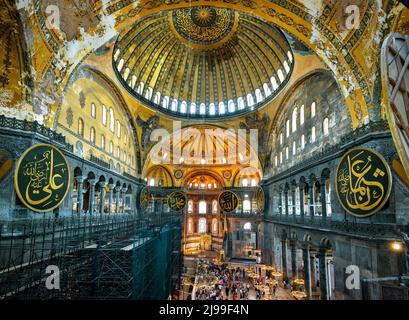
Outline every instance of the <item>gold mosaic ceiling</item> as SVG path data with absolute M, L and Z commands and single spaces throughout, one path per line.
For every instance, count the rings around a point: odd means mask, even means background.
M 293 67 L 293 54 L 286 38 L 277 27 L 251 15 L 229 9 L 204 6 L 186 8 L 159 12 L 140 19 L 131 28 L 120 34 L 114 47 L 113 64 L 117 75 L 126 89 L 142 102 L 164 113 L 186 117 L 196 117 L 217 118 L 244 113 L 262 106 L 276 95 L 290 78 Z

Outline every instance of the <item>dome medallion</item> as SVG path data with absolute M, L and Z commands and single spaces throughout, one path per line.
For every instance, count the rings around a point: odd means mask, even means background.
M 238 22 L 238 14 L 231 10 L 227 9 L 204 6 L 200 6 L 177 10 L 174 10 L 169 13 L 169 18 L 171 29 L 177 38 L 182 41 L 190 47 L 195 48 L 210 49 L 222 44 L 229 40 L 234 34 L 237 28 Z
M 192 7 L 158 12 L 139 19 L 130 28 L 119 35 L 113 50 L 113 68 L 122 85 L 137 99 L 145 105 L 162 113 L 181 118 L 202 118 L 218 120 L 222 118 L 237 116 L 260 108 L 276 96 L 286 84 L 291 76 L 294 62 L 292 50 L 286 36 L 274 25 L 252 15 L 230 9 L 207 6 L 194 6 Z

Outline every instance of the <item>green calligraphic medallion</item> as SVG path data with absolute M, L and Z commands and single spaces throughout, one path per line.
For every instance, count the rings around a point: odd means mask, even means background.
M 67 160 L 61 151 L 49 144 L 37 144 L 26 150 L 19 160 L 16 167 L 14 178 L 15 189 L 18 196 L 22 203 L 31 210 L 38 212 L 46 212 L 51 211 L 58 207 L 63 201 L 67 194 L 70 187 L 70 172 Z
M 234 192 L 230 191 L 224 191 L 219 195 L 218 202 L 221 209 L 225 212 L 231 212 L 237 209 L 238 203 L 238 197 Z
M 378 153 L 370 148 L 358 147 L 350 150 L 343 156 L 338 165 L 336 173 L 336 192 L 339 200 L 344 209 L 353 216 L 360 217 L 367 217 L 373 215 L 383 207 L 387 201 L 391 192 L 392 178 L 390 169 L 384 158 Z
M 180 211 L 184 209 L 186 205 L 187 200 L 185 195 L 184 193 L 179 191 L 175 191 L 168 196 L 167 201 L 169 206 L 171 210 L 176 211 Z
M 139 198 L 140 200 L 140 207 L 142 210 L 146 210 L 151 200 L 153 200 L 153 197 L 150 192 L 149 187 L 145 187 L 141 190 Z

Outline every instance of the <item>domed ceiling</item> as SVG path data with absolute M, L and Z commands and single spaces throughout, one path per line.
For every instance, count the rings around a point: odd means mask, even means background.
M 116 74 L 126 89 L 142 102 L 164 113 L 187 118 L 220 118 L 244 113 L 261 107 L 278 93 L 290 78 L 293 67 L 293 53 L 285 36 L 273 25 L 251 15 L 229 9 L 204 6 L 186 8 L 156 13 L 141 19 L 118 37 L 114 48 L 113 63 Z

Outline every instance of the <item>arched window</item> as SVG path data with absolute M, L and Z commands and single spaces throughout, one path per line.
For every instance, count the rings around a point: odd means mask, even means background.
M 109 122 L 110 120 L 110 131 L 113 132 L 115 131 L 115 119 L 114 112 L 112 107 L 110 107 L 109 111 L 110 117 Z
M 107 110 L 105 105 L 102 105 L 102 123 L 105 127 L 107 123 Z
M 245 187 L 249 186 L 248 185 L 248 179 L 247 178 L 243 178 L 242 182 L 242 186 Z
M 120 49 L 117 49 L 115 52 L 114 57 L 114 61 L 117 61 L 118 58 L 120 53 Z
M 235 104 L 233 100 L 229 100 L 228 105 L 228 112 L 232 113 L 235 112 Z
M 316 104 L 314 101 L 311 106 L 311 118 L 315 117 L 316 111 Z
M 312 127 L 311 138 L 311 142 L 314 143 L 316 139 L 316 131 L 315 126 Z
M 304 149 L 305 147 L 305 137 L 304 133 L 301 137 L 301 149 Z
M 154 97 L 154 102 L 155 104 L 159 104 L 160 102 L 161 95 L 159 91 L 157 92 L 156 93 Z
M 283 162 L 283 154 L 281 150 L 280 155 L 280 164 L 284 163 Z
M 199 202 L 199 214 L 206 214 L 207 212 L 207 205 L 206 201 L 203 201 L 203 200 Z
M 82 138 L 84 135 L 84 123 L 81 117 L 80 119 L 79 117 L 78 122 L 78 133 Z
M 271 95 L 271 91 L 267 83 L 265 83 L 263 84 L 263 88 L 265 96 L 266 97 L 267 97 Z
M 280 133 L 280 145 L 284 144 L 283 143 L 283 133 Z
M 105 137 L 104 135 L 101 135 L 101 148 L 104 152 L 105 150 L 106 144 Z
M 128 78 L 130 73 L 130 69 L 127 67 L 124 72 L 123 79 L 126 80 L 128 79 L 126 78 Z
M 186 113 L 187 111 L 187 103 L 184 101 L 182 101 L 180 108 L 180 112 L 182 113 Z
M 200 115 L 205 115 L 206 111 L 206 107 L 204 103 L 201 103 L 199 109 Z
M 126 162 L 126 151 L 124 151 L 123 154 L 123 162 Z
M 153 178 L 151 178 L 149 182 L 149 186 L 155 186 L 155 179 Z
M 304 124 L 305 119 L 304 112 L 305 107 L 303 104 L 300 108 L 300 126 Z
M 276 155 L 274 158 L 274 163 L 277 168 L 278 165 L 278 158 Z
M 148 87 L 145 94 L 145 98 L 149 100 L 152 98 L 153 93 L 153 89 L 150 87 Z
M 297 108 L 294 108 L 292 115 L 292 131 L 293 133 L 296 132 L 297 128 L 297 110 L 298 112 Z
M 256 101 L 258 103 L 263 101 L 264 99 L 260 89 L 256 89 L 255 91 Z
M 297 142 L 293 141 L 293 149 L 292 147 L 293 151 L 293 155 L 296 155 L 296 143 Z
M 77 141 L 76 144 L 76 153 L 79 157 L 83 157 L 83 153 L 84 153 L 83 149 L 83 145 L 81 141 Z
M 188 202 L 188 213 L 192 213 L 193 211 L 193 202 L 194 201 L 190 200 Z
M 122 70 L 124 63 L 124 59 L 121 59 L 117 67 L 117 70 L 120 71 Z
M 329 133 L 329 119 L 327 118 L 325 118 L 323 122 L 323 132 L 324 136 L 327 136 Z
M 168 109 L 169 103 L 169 97 L 167 96 L 165 96 L 163 100 L 162 106 L 163 108 Z
M 137 79 L 136 75 L 132 75 L 131 80 L 131 85 L 132 89 L 135 89 L 136 84 L 137 80 Z
M 209 108 L 209 115 L 213 116 L 214 114 L 215 116 L 215 105 L 214 103 L 210 103 Z
M 282 215 L 286 214 L 286 203 L 285 194 L 284 190 L 282 190 L 281 195 L 281 214 L 284 214 Z
M 287 74 L 290 72 L 290 68 L 287 61 L 284 61 L 283 65 L 285 70 Z
M 289 61 L 292 62 L 293 61 L 293 57 L 291 52 L 289 51 L 288 50 L 287 54 Z
M 137 94 L 142 95 L 144 88 L 144 83 L 142 82 L 140 82 L 137 89 Z
M 271 77 L 271 83 L 274 91 L 278 89 L 278 85 L 277 81 L 275 77 Z
M 193 232 L 193 220 L 194 219 L 190 218 L 188 220 L 188 234 L 192 234 Z
M 283 72 L 281 69 L 278 69 L 277 74 L 280 81 L 281 84 L 285 79 Z
M 91 106 L 91 114 L 92 118 L 96 118 L 96 107 L 94 103 L 92 103 Z
M 244 99 L 241 97 L 239 97 L 237 101 L 238 105 L 238 110 L 241 110 L 245 108 Z
M 206 233 L 206 219 L 204 218 L 200 218 L 199 221 L 199 233 Z
M 253 178 L 251 180 L 251 186 L 254 187 L 257 185 L 256 180 L 257 179 Z
M 109 153 L 112 155 L 113 155 L 114 149 L 114 145 L 112 141 L 110 141 L 109 149 Z
M 250 200 L 247 199 L 243 201 L 243 212 L 246 213 L 250 213 L 251 209 L 251 205 Z
M 116 121 L 117 125 L 117 137 L 120 138 L 121 136 L 121 125 L 119 121 L 119 120 Z
M 93 127 L 91 127 L 90 130 L 90 140 L 92 144 L 95 144 L 96 138 L 95 128 Z
M 219 114 L 222 115 L 226 113 L 226 111 L 225 104 L 222 102 L 220 102 L 219 105 Z
M 248 94 L 247 97 L 247 105 L 250 107 L 254 105 L 254 99 L 252 95 L 253 94 Z
M 331 182 L 329 177 L 327 177 L 325 181 L 325 196 L 326 208 L 326 212 L 327 216 L 331 216 L 332 215 L 331 198 Z
M 175 112 L 177 111 L 177 108 L 178 104 L 176 99 L 175 99 L 173 100 L 172 101 L 171 106 L 171 110 Z
M 247 231 L 251 231 L 252 227 L 251 228 L 251 223 L 250 222 L 246 222 L 243 226 L 243 229 Z
M 290 134 L 290 120 L 287 120 L 286 123 L 286 137 L 288 138 Z
M 289 156 L 289 149 L 287 146 L 285 150 L 286 154 L 286 160 L 288 160 Z
M 319 181 L 316 181 L 313 186 L 314 204 L 314 215 L 317 216 L 321 216 L 322 214 L 322 207 L 321 194 L 320 189 L 321 189 Z
M 118 146 L 116 150 L 116 156 L 119 160 L 120 156 L 120 147 Z
M 218 205 L 217 200 L 213 200 L 212 205 L 212 213 L 215 214 L 218 212 Z
M 191 103 L 190 108 L 190 114 L 194 115 L 196 112 L 196 104 L 195 103 Z
M 218 232 L 218 223 L 217 219 L 214 218 L 212 221 L 212 232 L 215 234 L 219 233 Z

